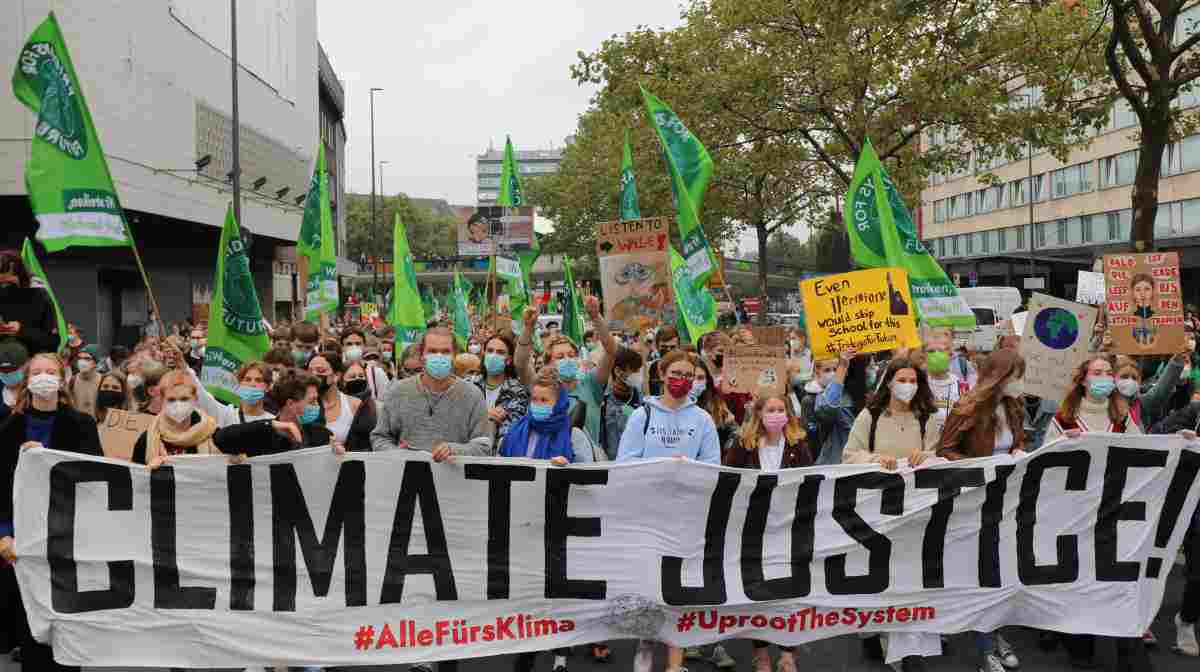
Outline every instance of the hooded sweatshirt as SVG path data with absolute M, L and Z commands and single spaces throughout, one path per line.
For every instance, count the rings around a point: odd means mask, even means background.
M 843 384 L 834 381 L 816 397 L 814 405 L 814 414 L 819 427 L 821 444 L 816 463 L 820 465 L 842 464 L 842 455 L 855 419 L 855 411 L 852 398 L 844 392 Z
M 720 465 L 720 444 L 714 421 L 708 413 L 689 400 L 677 410 L 672 410 L 663 405 L 658 397 L 647 397 L 639 408 L 632 413 L 621 436 L 616 462 L 624 462 L 645 459 L 668 458 L 679 455 L 701 462 Z

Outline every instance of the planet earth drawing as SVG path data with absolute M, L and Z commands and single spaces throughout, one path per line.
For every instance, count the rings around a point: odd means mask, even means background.
M 1074 314 L 1067 310 L 1056 307 L 1052 307 L 1039 312 L 1034 322 L 1034 332 L 1040 342 L 1051 349 L 1062 350 L 1072 347 L 1079 338 L 1079 323 Z

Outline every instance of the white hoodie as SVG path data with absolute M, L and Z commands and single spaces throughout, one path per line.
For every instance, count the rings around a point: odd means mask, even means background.
M 681 455 L 690 459 L 711 464 L 720 464 L 720 445 L 714 421 L 706 411 L 688 400 L 678 410 L 672 410 L 661 404 L 658 397 L 647 397 L 640 408 L 634 411 L 627 422 L 621 437 L 616 462 L 644 459 L 667 458 Z

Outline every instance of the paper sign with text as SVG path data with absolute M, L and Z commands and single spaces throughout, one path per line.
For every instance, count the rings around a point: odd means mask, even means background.
M 1089 353 L 1089 343 L 1098 314 L 1098 308 L 1034 292 L 1024 322 L 1020 351 L 1025 360 L 1025 394 L 1061 402 L 1070 386 L 1074 370 Z
M 134 444 L 141 434 L 149 427 L 155 416 L 150 414 L 138 413 L 117 409 L 110 409 L 107 413 L 105 419 L 98 423 L 98 431 L 104 455 L 108 457 L 127 460 L 131 458 Z
M 605 222 L 598 224 L 596 242 L 604 303 L 610 329 L 641 330 L 655 324 L 675 324 L 675 304 L 671 282 L 670 261 L 668 251 L 670 218 L 645 218 L 637 220 Z
M 920 345 L 907 275 L 904 270 L 896 268 L 879 268 L 800 281 L 800 288 L 806 312 L 810 346 L 815 358 L 829 358 L 848 348 L 855 348 L 860 354 Z
M 726 364 L 727 388 L 737 393 L 768 394 L 781 394 L 785 392 L 788 378 L 785 346 L 737 345 L 726 350 Z
M 1091 305 L 1102 305 L 1105 301 L 1105 276 L 1102 272 L 1078 271 L 1076 301 L 1080 303 Z
M 1114 352 L 1127 355 L 1174 354 L 1185 348 L 1184 322 L 1178 254 L 1173 252 L 1105 254 L 1104 262 L 1107 302 L 1107 318 Z

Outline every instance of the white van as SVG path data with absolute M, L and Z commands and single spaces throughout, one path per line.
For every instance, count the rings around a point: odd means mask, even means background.
M 1021 307 L 1022 299 L 1019 289 L 1013 287 L 966 287 L 957 290 L 975 315 L 977 325 L 974 330 L 956 329 L 954 333 L 956 345 L 965 345 L 969 348 L 979 351 L 991 351 L 994 347 L 999 334 L 999 324 L 1009 319 Z

